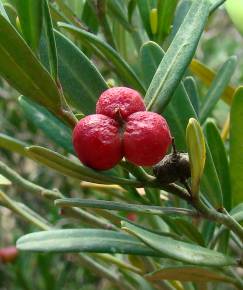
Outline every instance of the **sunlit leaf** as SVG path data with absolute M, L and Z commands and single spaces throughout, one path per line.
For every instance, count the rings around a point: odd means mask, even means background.
M 234 95 L 233 102 L 231 107 L 230 122 L 230 173 L 231 177 L 232 199 L 234 206 L 243 201 L 243 181 L 242 177 L 243 167 L 243 136 L 242 132 L 243 112 L 243 87 L 239 87 Z
M 205 164 L 206 156 L 206 150 L 204 137 L 203 132 L 200 126 L 200 125 L 196 119 L 191 118 L 188 123 L 186 134 L 187 145 L 190 162 L 191 172 L 191 183 L 192 183 L 191 187 L 192 193 L 193 195 L 197 195 L 199 190 L 200 183 L 201 177 L 202 177 Z

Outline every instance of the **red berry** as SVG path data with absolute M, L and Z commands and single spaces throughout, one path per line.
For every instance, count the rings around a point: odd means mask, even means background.
M 165 119 L 160 115 L 156 113 L 150 112 L 136 112 L 128 117 L 123 139 L 124 149 L 124 154 L 127 160 L 128 160 L 136 165 L 143 166 L 151 166 L 155 164 L 161 160 L 165 155 L 172 140 L 170 133 L 169 128 Z
M 14 246 L 9 246 L 11 247 L 1 248 L 0 251 L 0 261 L 4 263 L 8 263 L 13 261 L 17 258 L 18 254 L 17 248 Z
M 141 111 L 145 111 L 146 109 L 142 98 L 138 92 L 132 89 L 125 87 L 115 87 L 107 90 L 102 93 L 97 103 L 96 108 L 96 114 L 103 114 L 112 118 L 116 118 L 117 111 L 119 111 L 123 119 L 126 120 L 129 115 L 136 112 Z
M 137 215 L 134 213 L 132 212 L 127 214 L 127 219 L 133 222 L 135 222 L 137 218 Z
M 122 158 L 122 145 L 120 136 L 119 131 L 119 127 L 118 123 L 114 120 L 106 116 L 99 114 L 96 114 L 87 116 L 79 121 L 75 127 L 73 133 L 73 142 L 74 148 L 78 156 L 82 163 L 92 168 L 100 170 L 104 170 L 109 169 L 115 166 Z

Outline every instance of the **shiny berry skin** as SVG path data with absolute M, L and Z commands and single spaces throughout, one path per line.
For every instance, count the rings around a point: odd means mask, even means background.
M 108 116 L 112 118 L 116 118 L 117 110 L 125 121 L 129 115 L 139 111 L 145 111 L 146 109 L 142 98 L 138 92 L 130 88 L 124 87 L 113 87 L 115 88 L 110 88 L 103 92 L 100 96 L 96 105 L 96 114 L 102 114 Z
M 74 129 L 73 134 L 73 142 L 74 148 L 81 162 L 89 167 L 99 170 L 104 170 L 109 169 L 115 166 L 122 158 L 122 145 L 121 138 L 119 132 L 119 127 L 118 123 L 114 120 L 104 115 L 98 114 L 94 114 L 85 117 L 78 122 Z
M 0 250 L 0 262 L 4 263 L 8 263 L 12 262 L 16 259 L 18 255 L 18 251 L 16 247 L 14 246 L 8 246 L 10 247 L 2 248 Z
M 165 119 L 160 115 L 156 113 L 152 112 L 137 112 L 128 116 L 124 134 L 123 138 L 124 154 L 127 160 L 136 165 L 141 166 L 151 166 L 155 164 L 161 160 L 165 155 L 172 140 L 168 125 Z

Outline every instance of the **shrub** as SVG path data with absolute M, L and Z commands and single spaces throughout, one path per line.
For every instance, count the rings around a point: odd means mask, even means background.
M 9 129 L 0 134 L 0 142 L 5 162 L 0 161 L 0 203 L 32 226 L 26 230 L 35 232 L 19 237 L 16 244 L 19 252 L 66 253 L 61 261 L 63 274 L 71 261 L 76 266 L 81 264 L 102 281 L 110 281 L 102 289 L 209 289 L 234 287 L 242 290 L 243 282 L 240 267 L 242 267 L 241 252 L 243 237 L 242 214 L 243 183 L 242 179 L 243 161 L 242 146 L 243 88 L 229 83 L 236 68 L 237 60 L 235 56 L 229 57 L 216 73 L 194 57 L 196 49 L 207 24 L 225 1 L 215 0 L 114 1 L 110 0 L 82 1 L 17 0 L 0 2 L 0 75 L 20 94 L 15 117 L 8 116 L 10 108 L 6 107 L 7 118 L 30 137 L 21 139 L 6 134 Z M 156 154 L 154 145 L 156 140 L 141 139 L 134 148 L 137 135 L 127 141 L 132 149 L 131 158 L 121 160 L 123 140 L 119 140 L 119 156 L 106 156 L 112 160 L 107 167 L 91 166 L 98 169 L 111 168 L 107 170 L 95 170 L 81 163 L 74 152 L 72 141 L 72 132 L 78 121 L 89 115 L 95 114 L 96 104 L 101 94 L 109 87 L 130 87 L 142 96 L 148 112 L 138 112 L 128 116 L 128 122 L 137 122 L 132 129 L 139 125 L 134 115 L 156 116 L 147 122 L 163 120 L 158 114 L 165 118 L 169 126 L 173 140 L 171 151 L 157 166 L 136 166 L 141 160 L 140 152 Z M 15 156 L 31 160 L 44 168 L 32 165 L 37 174 L 36 182 L 18 167 L 18 173 L 13 169 Z M 215 116 L 215 108 L 222 108 L 222 100 L 230 114 L 221 133 L 218 120 Z M 54 283 L 45 270 L 53 267 L 48 255 L 40 258 L 42 274 Z M 97 160 L 101 162 L 100 149 L 85 139 L 86 157 L 96 150 Z M 112 126 L 124 116 L 118 111 L 118 115 L 111 119 L 107 132 L 116 127 L 116 138 L 122 126 Z M 17 191 L 36 195 L 28 200 L 24 195 L 16 196 Z M 61 280 L 54 285 L 58 289 L 62 288 Z M 99 128 L 105 127 L 101 117 Z M 167 135 L 166 147 L 165 152 L 170 141 Z M 209 58 L 212 52 L 217 55 L 218 51 L 209 51 Z M 87 141 L 93 150 L 87 149 Z

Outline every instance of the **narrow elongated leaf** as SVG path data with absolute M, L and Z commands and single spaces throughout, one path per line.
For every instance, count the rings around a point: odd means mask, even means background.
M 4 176 L 1 174 L 0 175 L 0 186 L 5 185 L 3 186 L 8 186 L 12 184 L 12 182 Z
M 182 151 L 186 151 L 186 129 L 188 122 L 189 118 L 197 118 L 196 114 L 191 103 L 186 91 L 183 83 L 181 83 L 176 90 L 173 97 L 163 113 L 163 115 L 166 119 L 169 125 L 172 134 L 175 138 L 177 149 Z M 205 167 L 204 174 L 201 181 L 201 188 L 204 194 L 207 198 L 216 208 L 223 204 L 219 203 L 222 199 L 221 197 L 222 195 L 221 188 L 217 174 L 210 151 L 206 143 L 206 153 L 207 155 Z M 147 71 L 150 73 L 145 75 L 147 84 L 150 81 L 156 71 L 158 66 L 161 61 L 164 54 L 163 50 L 158 45 L 153 42 L 147 42 L 141 50 L 141 60 L 143 71 Z
M 209 120 L 206 124 L 206 131 L 208 144 L 212 155 L 215 166 L 220 182 L 222 190 L 224 207 L 229 211 L 231 208 L 231 188 L 230 179 L 229 164 L 225 148 L 219 132 L 214 122 L 210 121 Z
M 165 37 L 169 34 L 171 27 L 172 22 L 175 10 L 178 0 L 158 0 L 157 8 L 158 10 L 158 36 L 157 38 L 159 42 L 163 41 Z
M 186 138 L 188 151 L 189 155 L 191 171 L 191 187 L 192 193 L 195 197 L 198 193 L 200 184 L 201 177 L 202 177 L 205 164 L 206 156 L 206 150 L 204 137 L 203 132 L 197 120 L 193 118 L 190 118 L 188 124 L 186 132 Z
M 196 112 L 197 116 L 199 115 L 199 110 L 200 104 L 199 106 L 200 100 L 200 98 L 199 98 L 197 85 L 193 77 L 187 77 L 186 79 L 185 77 L 184 84 L 185 88 L 191 103 L 193 107 L 195 112 Z
M 58 54 L 59 70 L 59 76 L 64 92 L 67 96 L 67 98 L 70 102 L 73 105 L 80 111 L 81 111 L 85 114 L 91 114 L 95 112 L 95 108 L 97 100 L 102 92 L 109 88 L 108 87 L 105 81 L 99 72 L 91 61 L 86 57 L 84 53 L 77 48 L 72 42 L 59 32 L 55 33 Z
M 243 212 L 243 202 L 241 203 L 240 203 L 231 210 L 230 213 L 232 216 L 236 216 L 234 215 L 240 213 L 238 212 Z
M 169 125 L 172 132 L 172 134 L 175 138 L 176 145 L 179 151 L 180 150 L 185 151 L 186 149 L 186 129 L 188 122 L 189 118 L 196 118 L 196 114 L 193 108 L 185 89 L 184 85 L 181 83 L 176 90 L 174 95 L 169 105 L 168 105 L 163 113 L 163 115 L 166 119 Z
M 19 99 L 19 103 L 24 111 L 25 115 L 29 121 L 33 123 L 36 127 L 40 129 L 52 140 L 59 146 L 63 147 L 64 149 L 73 154 L 74 152 L 71 140 L 72 140 L 72 133 L 71 129 L 58 119 L 51 113 L 43 107 L 39 105 L 32 101 L 28 100 L 28 98 L 21 96 Z
M 173 39 L 174 38 L 182 23 L 184 19 L 190 8 L 192 1 L 190 0 L 180 0 L 176 8 L 175 15 L 174 19 L 173 24 L 171 35 L 170 37 Z
M 201 246 L 205 246 L 205 243 L 202 235 L 197 228 L 197 227 L 192 224 L 191 221 L 189 221 L 185 219 L 179 218 L 174 218 L 173 216 L 173 223 L 175 223 L 176 227 L 178 230 L 178 234 L 182 234 L 188 238 L 192 241 L 196 243 Z
M 17 9 L 18 14 L 21 27 L 21 30 L 23 34 L 24 38 L 30 47 L 36 52 L 38 51 L 40 37 L 41 33 L 42 25 L 42 0 L 27 0 L 23 1 L 19 0 L 15 0 L 15 5 Z
M 1 0 L 0 2 L 0 14 L 4 17 L 9 21 L 9 18 L 6 12 L 3 4 Z
M 212 111 L 217 102 L 220 98 L 227 86 L 231 78 L 236 67 L 237 61 L 237 59 L 234 55 L 227 60 L 219 70 L 214 79 L 205 98 L 205 102 L 201 105 L 200 114 L 200 119 L 201 123 L 203 123 Z
M 239 203 L 241 204 L 237 204 L 239 205 L 235 207 L 230 214 L 231 214 L 234 219 L 239 222 L 242 222 L 243 220 L 243 203 Z
M 209 11 L 209 2 L 206 0 L 194 1 L 191 7 L 175 37 L 162 60 L 156 72 L 145 97 L 145 101 L 147 105 L 147 108 L 157 112 L 162 112 L 170 100 L 176 87 L 177 87 L 184 73 L 192 58 L 208 17 Z
M 121 178 L 118 177 L 114 177 L 99 173 L 89 168 L 70 160 L 62 155 L 46 148 L 38 146 L 31 146 L 26 148 L 26 150 L 31 158 L 63 174 L 80 180 L 98 183 L 113 184 L 124 184 L 134 186 L 141 186 L 140 182 L 135 181 Z
M 150 41 L 144 44 L 141 48 L 140 53 L 140 62 L 143 79 L 146 89 L 148 88 L 152 80 L 158 66 L 164 55 L 164 53 L 160 46 L 157 43 Z
M 242 177 L 243 167 L 243 150 L 242 152 L 243 144 L 242 124 L 243 120 L 243 87 L 240 87 L 236 92 L 234 96 L 232 105 L 231 109 L 230 122 L 230 175 L 231 179 L 232 197 L 233 205 L 235 206 L 243 200 L 243 181 Z
M 126 29 L 129 31 L 133 30 L 131 25 L 128 21 L 127 16 L 127 14 L 123 6 L 121 1 L 117 0 L 108 0 L 106 1 L 107 3 L 108 13 L 110 12 L 111 16 L 116 18 L 119 23 Z
M 232 282 L 233 279 L 224 275 L 219 271 L 212 269 L 205 268 L 186 265 L 184 266 L 166 266 L 161 269 L 151 273 L 147 274 L 145 277 L 150 281 L 170 280 L 189 281 L 198 282 L 213 281 Z
M 243 4 L 241 1 L 233 0 L 227 0 L 225 4 L 226 9 L 231 19 L 235 26 L 242 35 L 243 33 L 243 27 L 242 23 L 243 11 Z
M 29 97 L 52 110 L 55 111 L 59 110 L 60 104 L 59 93 L 55 84 L 48 73 L 38 60 L 22 38 L 12 25 L 0 14 L 0 74 L 15 88 L 21 93 Z
M 212 70 L 197 60 L 195 59 L 193 59 L 190 65 L 190 70 L 198 77 L 203 81 L 205 85 L 210 86 L 214 79 L 216 75 L 216 72 Z M 235 88 L 231 85 L 228 85 L 224 91 L 222 95 L 222 100 L 224 100 L 227 104 L 231 104 L 232 102 L 233 96 L 235 92 Z
M 215 251 L 196 245 L 190 244 L 183 242 L 175 240 L 171 238 L 159 235 L 143 229 L 127 222 L 122 221 L 122 229 L 132 234 L 138 238 L 153 249 L 161 253 L 170 258 L 178 260 L 184 262 L 196 265 L 204 266 L 218 266 L 231 265 L 235 263 L 233 259 Z
M 207 143 L 206 144 L 206 159 L 204 171 L 201 182 L 200 186 L 200 190 L 207 199 L 211 204 L 213 206 L 217 209 L 218 209 L 222 208 L 223 204 L 223 200 L 221 184 L 220 183 L 211 153 L 211 152 Z
M 180 208 L 165 207 L 165 208 L 157 206 L 151 206 L 132 204 L 126 204 L 118 202 L 107 201 L 101 200 L 93 200 L 74 198 L 69 198 L 65 199 L 59 199 L 55 201 L 55 204 L 60 207 L 71 207 L 92 208 L 112 210 L 121 211 L 135 212 L 140 213 L 158 215 L 173 214 L 192 215 L 194 214 L 191 210 Z
M 96 13 L 95 12 L 93 8 L 92 10 L 92 6 L 91 2 L 87 1 L 85 1 L 83 8 L 82 17 L 82 21 L 89 27 L 90 31 L 94 33 L 95 34 L 97 33 L 99 26 L 99 25 Z
M 65 3 L 65 1 L 61 0 L 55 0 L 55 1 L 58 5 L 60 11 L 61 11 L 68 21 L 69 22 L 75 25 L 81 25 L 81 23 L 78 18 L 76 14 L 75 15 L 73 11 L 70 7 L 70 6 Z
M 19 153 L 19 154 L 24 156 L 28 156 L 28 154 L 25 149 L 26 146 L 28 146 L 27 144 L 14 138 L 9 136 L 5 134 L 0 133 L 0 148 L 3 148 L 9 150 L 13 152 Z
M 55 38 L 54 34 L 52 21 L 50 11 L 48 0 L 44 0 L 43 3 L 44 21 L 45 33 L 48 51 L 49 60 L 50 70 L 52 76 L 56 81 L 58 78 L 58 71 L 57 54 Z
M 151 6 L 151 1 L 145 0 L 137 0 L 137 4 L 139 9 L 139 11 L 143 25 L 150 39 L 152 37 L 152 33 L 150 23 L 150 12 L 152 8 L 156 8 Z
M 73 26 L 65 23 L 58 23 L 59 27 L 63 28 L 72 34 L 77 37 L 77 39 L 81 41 L 84 45 L 93 46 L 101 52 L 106 58 L 110 62 L 111 62 L 116 69 L 116 73 L 120 76 L 122 80 L 126 82 L 135 89 L 139 90 L 140 92 L 144 93 L 144 89 L 142 84 L 138 77 L 133 70 L 125 60 L 121 58 L 119 54 L 110 46 L 93 34 Z
M 68 253 L 75 252 L 84 252 L 107 253 L 117 253 L 138 255 L 159 256 L 159 253 L 151 249 L 135 238 L 123 233 L 120 233 L 109 230 L 87 229 L 66 229 L 62 230 L 55 230 L 33 233 L 21 237 L 17 242 L 17 248 L 21 250 L 27 251 L 50 252 L 64 252 Z
M 211 5 L 210 8 L 210 14 L 214 12 L 217 8 L 223 4 L 225 4 L 223 3 L 227 1 L 225 0 L 210 0 Z
M 58 10 L 54 3 L 49 2 L 49 6 L 51 14 L 51 16 L 55 23 L 59 21 L 65 22 L 69 22 L 67 18 L 65 16 L 62 11 Z

